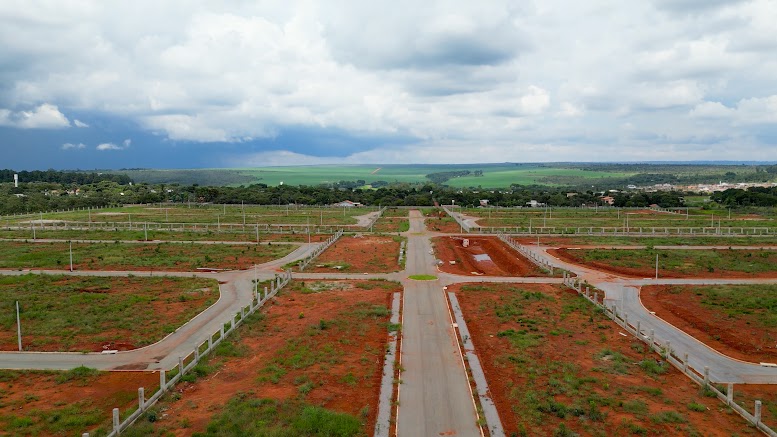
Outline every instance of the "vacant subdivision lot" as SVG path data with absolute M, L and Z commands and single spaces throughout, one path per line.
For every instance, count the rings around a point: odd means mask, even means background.
M 477 276 L 481 275 L 496 276 L 544 276 L 543 271 L 519 253 L 511 248 L 495 237 L 476 237 L 462 236 L 460 237 L 438 237 L 433 239 L 435 255 L 442 263 L 438 268 L 444 272 L 462 275 Z
M 312 262 L 307 268 L 306 272 L 336 272 L 359 273 L 386 273 L 400 270 L 399 261 L 399 251 L 402 238 L 386 236 L 355 234 L 357 235 L 344 235 Z
M 386 209 L 380 218 L 378 219 L 373 228 L 374 231 L 379 232 L 393 233 L 396 232 L 406 232 L 409 228 L 409 220 L 408 222 L 409 209 L 402 209 L 394 208 L 392 209 Z
M 98 352 L 104 350 L 128 350 L 151 344 L 162 339 L 219 299 L 218 281 L 203 278 L 137 277 L 78 277 L 54 275 L 32 275 L 0 276 L 0 307 L 7 309 L 0 314 L 0 350 L 9 351 L 18 350 L 15 311 L 15 302 L 19 301 L 23 349 L 27 351 L 51 351 Z
M 777 250 L 708 249 L 704 250 L 664 249 L 644 249 L 562 249 L 548 250 L 551 254 L 565 261 L 588 266 L 596 269 L 623 276 L 639 278 L 652 277 L 655 273 L 656 256 L 658 256 L 659 276 L 665 278 L 692 278 L 696 277 L 719 278 L 777 278 Z
M 35 239 L 73 240 L 142 241 L 156 242 L 161 241 L 212 241 L 257 243 L 255 228 L 249 227 L 243 229 L 225 230 L 220 232 L 212 228 L 195 231 L 163 230 L 108 230 L 84 227 L 79 229 L 35 229 Z M 269 233 L 260 229 L 259 242 L 308 242 L 308 236 L 307 232 L 277 233 Z M 33 233 L 31 229 L 0 229 L 0 238 L 33 240 Z M 310 236 L 312 242 L 322 241 L 330 236 L 326 234 L 314 234 Z
M 717 285 L 713 286 L 665 285 L 663 286 L 643 286 L 639 294 L 643 304 L 658 316 L 723 354 L 742 360 L 752 362 L 777 362 L 777 285 Z
M 257 264 L 277 259 L 291 253 L 297 246 L 288 244 L 262 245 L 189 244 L 185 243 L 116 243 L 73 243 L 72 248 L 74 269 L 81 270 L 191 271 L 200 268 L 229 269 L 245 269 Z M 42 269 L 57 269 L 70 270 L 70 244 L 65 242 L 4 242 L 0 247 L 0 268 L 15 269 L 29 268 Z
M 80 435 L 88 430 L 92 436 L 106 435 L 111 428 L 111 409 L 118 407 L 125 411 L 130 407 L 137 405 L 138 387 L 144 387 L 147 393 L 156 392 L 159 382 L 159 373 L 147 372 L 101 372 L 82 367 L 65 372 L 43 371 L 20 371 L 0 370 L 0 434 L 19 436 L 67 436 Z
M 286 287 L 259 312 L 255 313 L 237 330 L 235 335 L 219 345 L 214 354 L 194 369 L 189 377 L 122 436 L 179 435 L 233 436 L 254 435 L 272 435 L 287 436 L 310 435 L 353 436 L 371 435 L 375 424 L 382 369 L 389 329 L 399 329 L 388 325 L 391 294 L 403 290 L 400 284 L 387 281 L 297 281 Z
M 452 286 L 460 303 L 489 383 L 489 387 L 507 435 L 652 435 L 692 435 L 723 436 L 760 434 L 715 398 L 705 396 L 705 392 L 655 354 L 647 351 L 646 345 L 629 336 L 621 335 L 617 326 L 586 300 L 565 287 L 549 285 L 500 284 L 477 283 Z

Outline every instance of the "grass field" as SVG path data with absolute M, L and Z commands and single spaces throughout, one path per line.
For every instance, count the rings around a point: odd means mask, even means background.
M 5 217 L 0 225 L 41 226 L 34 220 L 45 220 L 100 224 L 134 225 L 142 227 L 144 223 L 167 224 L 165 223 L 209 224 L 215 228 L 220 224 L 230 224 L 235 225 L 278 224 L 343 225 L 355 225 L 357 221 L 356 217 L 376 211 L 378 207 L 348 208 L 324 207 L 320 208 L 290 205 L 278 206 L 203 205 L 195 205 L 191 207 L 185 205 L 164 205 L 158 206 L 127 206 L 119 208 L 110 208 L 91 211 L 85 210 L 65 212 L 44 213 L 36 216 L 21 218 Z
M 767 250 L 689 250 L 677 249 L 667 250 L 646 248 L 644 249 L 589 249 L 564 251 L 565 257 L 571 257 L 583 264 L 598 267 L 603 267 L 609 270 L 641 276 L 649 275 L 655 267 L 655 261 L 658 256 L 659 274 L 663 276 L 678 277 L 693 277 L 714 274 L 724 274 L 731 277 L 767 275 L 772 277 L 777 270 L 777 251 Z
M 16 335 L 15 302 L 19 301 L 24 350 L 51 351 L 100 351 L 103 344 L 121 344 L 130 349 L 154 343 L 169 334 L 216 301 L 219 296 L 218 283 L 213 279 L 160 277 L 148 278 L 76 277 L 53 275 L 0 276 L 0 315 L 0 343 L 4 350 L 16 350 Z
M 199 268 L 244 269 L 251 266 L 281 258 L 294 250 L 296 246 L 286 244 L 264 245 L 187 244 L 185 243 L 72 243 L 73 263 L 75 270 L 144 270 L 167 271 L 191 271 Z M 70 269 L 70 244 L 63 242 L 36 243 L 20 242 L 4 242 L 0 247 L 0 268 L 13 269 L 29 268 L 44 269 Z
M 531 164 L 505 164 L 420 165 L 327 165 L 195 170 L 178 170 L 174 171 L 158 170 L 131 171 L 117 172 L 126 174 L 137 181 L 155 183 L 186 182 L 190 183 L 200 177 L 213 181 L 213 176 L 221 172 L 230 178 L 223 178 L 230 185 L 262 183 L 272 186 L 279 185 L 282 181 L 286 185 L 306 185 L 311 186 L 336 183 L 340 181 L 351 181 L 364 180 L 368 185 L 374 181 L 417 183 L 431 182 L 425 175 L 436 173 L 468 170 L 472 172 L 483 171 L 483 176 L 466 176 L 450 179 L 445 184 L 456 187 L 506 188 L 513 184 L 531 184 L 554 185 L 565 183 L 579 183 L 592 179 L 622 178 L 634 173 L 593 170 L 584 170 L 561 165 Z
M 777 227 L 773 209 L 763 209 L 760 214 L 730 212 L 726 211 L 711 211 L 695 208 L 671 213 L 643 209 L 603 208 L 594 209 L 586 208 L 531 208 L 511 209 L 499 208 L 493 209 L 467 208 L 460 212 L 466 215 L 479 218 L 478 225 L 486 227 L 513 227 L 530 228 L 555 227 L 559 228 L 612 227 L 627 227 L 633 231 L 642 228 L 648 232 L 653 228 L 671 227 L 720 228 L 732 227 L 748 229 L 766 227 L 771 228 Z

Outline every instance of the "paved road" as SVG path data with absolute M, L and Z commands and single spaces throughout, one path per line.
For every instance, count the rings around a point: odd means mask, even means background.
M 578 275 L 581 279 L 606 292 L 605 304 L 609 306 L 616 305 L 620 314 L 626 313 L 631 324 L 635 324 L 639 319 L 644 335 L 653 329 L 655 337 L 662 345 L 669 341 L 677 356 L 682 357 L 687 353 L 689 357 L 689 365 L 702 375 L 705 367 L 709 367 L 710 377 L 713 382 L 751 383 L 764 383 L 777 384 L 777 369 L 762 366 L 757 363 L 748 363 L 723 355 L 691 336 L 651 313 L 643 306 L 639 297 L 640 285 L 664 284 L 713 285 L 718 284 L 777 283 L 777 279 L 707 279 L 703 278 L 689 279 L 629 279 L 623 278 L 559 260 L 547 253 L 547 247 L 525 246 L 530 250 L 548 261 L 556 267 L 564 268 Z
M 481 432 L 476 423 L 477 418 L 472 396 L 442 287 L 438 281 L 416 281 L 405 279 L 403 283 L 405 287 L 404 296 L 401 360 L 404 370 L 401 375 L 402 383 L 399 389 L 399 408 L 397 427 L 399 436 L 480 436 Z M 419 211 L 410 211 L 410 229 L 408 235 L 406 270 L 407 275 L 422 274 L 437 274 L 429 240 L 424 234 L 423 218 Z

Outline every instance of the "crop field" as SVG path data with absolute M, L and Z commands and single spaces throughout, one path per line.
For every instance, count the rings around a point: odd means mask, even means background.
M 222 179 L 233 185 L 260 183 L 275 186 L 280 184 L 313 186 L 331 184 L 343 181 L 354 181 L 363 180 L 367 186 L 376 181 L 415 183 L 432 182 L 425 175 L 439 173 L 470 171 L 471 174 L 449 179 L 446 184 L 456 187 L 476 187 L 491 188 L 508 187 L 512 184 L 535 184 L 554 185 L 582 183 L 587 180 L 599 181 L 614 178 L 622 178 L 635 174 L 634 172 L 612 171 L 605 169 L 581 169 L 574 166 L 538 164 L 509 164 L 438 165 L 328 165 L 277 167 L 166 171 L 160 170 L 124 171 L 116 173 L 126 174 L 138 182 L 160 183 L 181 182 L 191 183 L 199 177 L 207 177 L 212 181 L 214 176 L 220 172 L 231 177 Z M 475 175 L 479 170 L 483 175 Z
M 79 435 L 88 429 L 93 436 L 106 435 L 111 426 L 110 421 L 112 407 L 120 407 L 123 411 L 137 404 L 137 388 L 142 387 L 151 392 L 158 388 L 159 378 L 157 373 L 147 372 L 99 372 L 92 369 L 81 367 L 65 372 L 0 370 L 0 434 L 17 436 L 62 435 Z
M 398 329 L 388 324 L 391 294 L 402 289 L 400 284 L 387 281 L 307 281 L 294 281 L 277 296 L 273 304 L 254 314 L 204 362 L 200 363 L 189 379 L 142 418 L 122 436 L 201 435 L 205 436 L 272 435 L 292 436 L 301 435 L 354 436 L 372 435 L 376 419 L 382 367 L 388 329 Z
M 652 277 L 655 273 L 655 261 L 658 256 L 659 276 L 680 278 L 695 277 L 726 277 L 731 278 L 754 277 L 777 277 L 777 251 L 772 250 L 724 249 L 692 250 L 686 249 L 646 249 L 565 249 L 551 250 L 550 253 L 564 260 L 610 272 L 635 277 Z
M 713 211 L 697 209 L 679 210 L 675 213 L 645 209 L 597 208 L 523 208 L 519 209 L 489 208 L 465 208 L 461 213 L 478 219 L 477 224 L 484 227 L 505 227 L 536 228 L 555 227 L 559 228 L 616 227 L 628 228 L 634 232 L 643 227 L 645 232 L 650 232 L 650 228 L 676 227 L 713 228 L 777 228 L 777 221 L 772 210 L 765 210 L 760 214 Z
M 287 244 L 255 244 L 243 245 L 221 244 L 169 243 L 96 243 L 72 243 L 73 266 L 75 270 L 193 271 L 199 268 L 228 269 L 245 269 L 254 265 L 278 259 L 292 252 L 298 246 Z M 70 269 L 70 245 L 65 242 L 27 242 L 13 241 L 0 244 L 0 268 L 11 269 Z
M 759 435 L 757 431 L 747 426 L 744 420 L 705 392 L 636 339 L 620 336 L 615 325 L 587 301 L 574 292 L 559 286 L 516 284 L 460 284 L 448 288 L 455 291 L 486 374 L 491 392 L 507 435 L 605 435 L 641 435 Z M 774 408 L 775 401 L 765 401 L 765 408 Z
M 724 354 L 743 360 L 753 362 L 777 362 L 777 299 L 777 285 L 771 284 L 757 285 L 673 286 L 654 286 L 642 287 L 640 297 L 644 305 L 658 316 Z
M 219 289 L 216 280 L 199 278 L 143 277 L 77 277 L 53 275 L 0 276 L 0 307 L 5 309 L 0 316 L 0 349 L 7 351 L 17 350 L 16 321 L 14 310 L 15 302 L 19 301 L 23 349 L 29 351 L 101 351 L 107 349 L 128 350 L 154 343 L 175 330 L 219 299 Z

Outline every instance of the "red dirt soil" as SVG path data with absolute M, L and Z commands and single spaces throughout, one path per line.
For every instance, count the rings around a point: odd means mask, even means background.
M 706 436 L 729 436 L 740 433 L 758 435 L 756 431 L 748 430 L 744 420 L 736 414 L 730 414 L 720 401 L 699 395 L 699 387 L 671 366 L 665 374 L 653 378 L 634 364 L 643 359 L 657 359 L 655 354 L 644 355 L 634 350 L 643 344 L 630 337 L 619 335 L 619 327 L 591 308 L 590 312 L 573 311 L 563 314 L 562 306 L 581 298 L 574 292 L 562 287 L 543 284 L 454 284 L 448 289 L 455 292 L 460 304 L 501 420 L 507 435 L 517 435 L 523 426 L 530 435 L 553 435 L 561 423 L 580 435 L 596 435 L 590 431 L 608 429 L 608 435 L 632 435 L 625 425 L 627 421 L 645 429 L 648 435 L 685 435 L 676 424 L 655 423 L 650 419 L 655 413 L 673 410 L 683 415 L 694 428 Z M 537 423 L 525 419 L 528 406 L 521 406 L 528 391 L 541 398 L 550 392 L 554 400 L 568 405 L 591 395 L 614 399 L 614 403 L 608 406 L 599 404 L 604 416 L 599 422 L 592 422 L 586 417 L 577 418 L 567 412 L 566 419 L 560 419 L 552 412 L 542 412 Z M 509 329 L 522 330 L 521 320 L 544 320 L 538 326 L 544 337 L 538 344 L 525 350 L 537 371 L 530 376 L 516 368 L 512 360 L 510 339 L 496 335 Z M 511 297 L 510 288 L 542 293 L 553 298 L 540 303 L 522 305 L 520 314 L 500 320 L 495 314 L 496 305 Z M 556 385 L 563 376 L 560 372 L 543 368 L 543 363 L 555 363 L 573 369 L 578 378 L 596 378 L 591 382 L 584 383 L 578 394 L 555 389 Z M 624 355 L 627 374 L 603 370 L 610 362 L 599 357 L 602 351 L 608 349 Z M 633 414 L 626 411 L 617 401 L 645 402 L 647 414 Z M 706 412 L 692 412 L 686 407 L 692 401 L 708 407 Z M 649 394 L 641 388 L 660 391 L 659 395 Z M 478 287 L 478 291 L 460 289 L 467 285 Z
M 103 372 L 89 378 L 85 381 L 77 380 L 60 383 L 56 381 L 59 372 L 33 371 L 19 371 L 20 376 L 16 378 L 3 378 L 0 382 L 0 391 L 3 395 L 0 407 L 0 423 L 5 423 L 10 416 L 31 418 L 35 424 L 39 422 L 38 412 L 43 412 L 46 417 L 76 402 L 84 402 L 84 406 L 101 410 L 104 417 L 104 428 L 109 429 L 113 407 L 117 407 L 124 411 L 137 405 L 137 392 L 139 387 L 144 387 L 146 396 L 150 397 L 159 388 L 159 374 L 155 372 Z M 94 429 L 76 429 L 77 435 Z M 19 432 L 18 428 L 14 433 Z
M 432 239 L 437 258 L 444 263 L 438 267 L 441 271 L 453 274 L 473 276 L 485 275 L 492 276 L 544 276 L 543 272 L 533 263 L 495 237 L 440 237 Z M 489 255 L 490 260 L 476 261 L 474 255 Z M 469 240 L 469 246 L 465 248 L 463 244 L 464 239 Z M 450 261 L 455 261 L 455 264 L 450 264 Z
M 340 329 L 336 324 L 320 334 L 310 334 L 321 320 L 339 323 L 346 327 L 363 326 L 353 312 L 362 305 L 376 305 L 390 307 L 391 294 L 402 289 L 401 285 L 389 282 L 361 281 L 307 281 L 303 285 L 322 291 L 307 294 L 296 291 L 283 291 L 264 308 L 264 320 L 247 323 L 240 328 L 236 342 L 247 348 L 244 356 L 227 358 L 215 357 L 208 364 L 221 363 L 219 370 L 193 383 L 183 383 L 175 388 L 183 397 L 175 402 L 166 401 L 161 407 L 165 415 L 154 424 L 170 431 L 177 436 L 187 436 L 199 431 L 203 431 L 215 413 L 239 392 L 254 392 L 257 398 L 287 399 L 304 397 L 305 402 L 333 410 L 347 413 L 365 419 L 365 431 L 372 433 L 376 419 L 385 347 L 388 337 L 386 326 L 389 317 L 382 317 L 369 322 L 364 330 L 355 333 Z M 263 371 L 291 341 L 308 339 L 315 335 L 317 347 L 334 347 L 340 355 L 337 362 L 318 363 L 306 368 L 286 367 L 287 373 L 276 383 L 262 379 Z M 306 396 L 300 393 L 300 381 L 303 377 L 315 386 Z M 342 379 L 350 373 L 354 377 L 355 383 Z M 304 283 L 294 281 L 291 286 L 298 290 Z M 178 423 L 184 420 L 190 424 L 185 428 L 179 428 Z M 367 404 L 369 411 L 365 418 L 360 414 Z
M 639 268 L 633 268 L 611 265 L 605 262 L 597 261 L 584 261 L 574 253 L 579 251 L 565 249 L 561 249 L 548 249 L 547 252 L 561 260 L 627 278 L 649 278 L 655 276 L 655 269 L 647 267 Z M 747 278 L 773 278 L 777 277 L 777 272 L 763 272 L 751 273 L 717 269 L 712 272 L 704 272 L 703 277 L 708 278 L 746 279 Z M 700 275 L 695 274 L 672 271 L 659 268 L 659 276 L 663 278 L 696 278 Z
M 327 249 L 308 266 L 305 272 L 325 272 L 330 273 L 334 272 L 353 273 L 384 273 L 398 271 L 400 268 L 398 262 L 400 244 L 391 237 L 381 236 L 357 236 L 344 235 L 334 244 Z M 351 266 L 340 270 L 333 267 L 346 264 Z M 326 264 L 330 266 L 322 266 Z
M 701 303 L 702 297 L 695 294 L 692 286 L 685 287 L 679 294 L 670 293 L 669 290 L 678 286 L 643 286 L 640 292 L 640 298 L 645 307 L 661 318 L 712 348 L 730 357 L 751 362 L 777 362 L 777 332 L 750 324 L 745 317 L 729 318 L 722 312 L 713 310 Z

